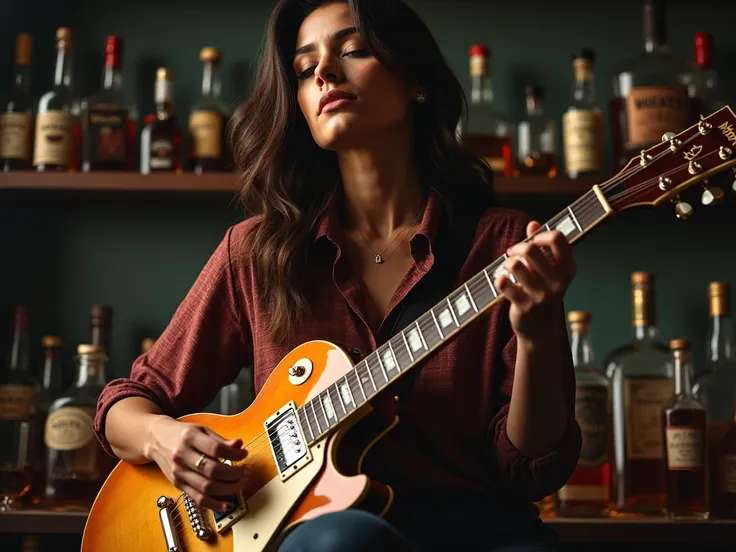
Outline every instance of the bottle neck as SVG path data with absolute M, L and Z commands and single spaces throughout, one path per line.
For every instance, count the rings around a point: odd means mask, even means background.
M 30 341 L 26 325 L 16 325 L 13 335 L 8 365 L 10 370 L 25 371 L 29 370 L 30 360 Z
M 657 325 L 654 304 L 655 301 L 653 288 L 648 284 L 635 284 L 632 293 L 632 319 L 635 337 L 638 340 L 654 340 L 657 336 Z
M 174 107 L 173 94 L 173 82 L 166 80 L 157 80 L 155 86 L 155 101 L 156 117 L 160 120 L 164 120 L 170 118 L 173 114 Z
M 486 74 L 487 75 L 471 76 L 471 103 L 475 104 L 484 103 L 492 104 L 493 96 L 492 82 L 490 76 Z
M 542 99 L 532 95 L 528 95 L 526 98 L 526 112 L 528 116 L 543 115 Z
M 22 91 L 27 93 L 30 88 L 30 66 L 26 64 L 16 64 L 14 70 L 14 84 L 15 88 Z
M 102 86 L 104 90 L 108 90 L 117 91 L 121 90 L 123 81 L 122 72 L 120 68 L 110 66 L 106 66 L 103 73 Z
M 637 340 L 648 341 L 655 340 L 658 336 L 658 328 L 654 325 L 634 325 L 634 335 Z
M 84 387 L 100 387 L 106 385 L 106 366 L 107 360 L 104 355 L 83 355 L 77 359 L 77 368 L 75 385 L 77 388 Z
M 645 51 L 649 53 L 664 52 L 668 51 L 666 27 L 666 16 L 663 2 L 656 0 L 649 0 L 644 7 L 644 39 Z
M 675 378 L 675 394 L 690 396 L 692 395 L 691 384 L 691 364 L 689 356 L 684 355 L 680 352 L 674 354 Z
M 44 389 L 51 390 L 59 390 L 63 389 L 63 377 L 60 351 L 56 348 L 50 347 L 46 349 L 42 379 L 42 385 Z
M 587 327 L 577 327 L 577 325 L 572 325 L 571 348 L 573 364 L 576 369 L 584 367 L 589 368 L 594 365 L 594 357 L 592 343 L 591 343 Z
M 585 70 L 576 71 L 575 78 L 573 84 L 573 97 L 576 104 L 581 105 L 594 105 L 596 100 L 595 91 L 594 75 L 591 71 Z
M 61 48 L 57 53 L 57 57 L 55 70 L 54 83 L 57 88 L 63 86 L 68 88 L 72 88 L 72 73 L 71 52 Z
M 706 358 L 712 363 L 724 361 L 733 361 L 736 357 L 734 349 L 734 330 L 732 320 L 730 316 L 711 316 L 709 320 L 709 324 L 707 344 L 707 351 Z
M 202 96 L 207 97 L 220 98 L 221 94 L 221 82 L 219 65 L 211 61 L 207 61 L 203 63 L 202 92 Z

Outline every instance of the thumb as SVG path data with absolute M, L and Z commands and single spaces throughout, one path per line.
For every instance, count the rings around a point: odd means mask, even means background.
M 230 439 L 226 439 L 209 428 L 205 427 L 205 431 L 220 442 L 228 446 L 235 448 L 240 448 L 244 445 L 242 439 L 238 438 Z
M 527 237 L 531 237 L 541 226 L 540 222 L 534 221 L 530 221 L 532 222 L 529 222 L 526 229 L 527 235 Z

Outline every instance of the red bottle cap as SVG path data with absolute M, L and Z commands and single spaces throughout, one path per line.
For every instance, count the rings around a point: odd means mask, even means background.
M 712 62 L 712 49 L 713 43 L 712 34 L 705 32 L 697 32 L 694 36 L 694 58 L 697 65 L 706 68 L 710 67 Z
M 471 57 L 476 56 L 480 56 L 487 57 L 489 56 L 489 52 L 488 48 L 484 45 L 480 44 L 476 44 L 471 46 L 469 50 L 469 54 Z
M 105 66 L 111 68 L 118 69 L 122 66 L 123 43 L 122 38 L 115 35 L 111 35 L 106 38 L 105 55 Z

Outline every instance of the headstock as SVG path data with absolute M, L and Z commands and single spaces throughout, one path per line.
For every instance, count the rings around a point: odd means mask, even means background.
M 699 182 L 703 183 L 702 203 L 706 205 L 719 201 L 723 196 L 723 190 L 708 186 L 707 178 L 736 164 L 736 116 L 729 106 L 725 106 L 706 117 L 701 116 L 700 122 L 677 134 L 666 133 L 659 144 L 641 152 L 640 157 L 631 159 L 624 169 L 600 186 L 611 207 L 617 211 L 639 206 L 655 206 L 669 200 L 675 203 L 675 212 L 679 218 L 688 218 L 693 208 L 679 198 L 679 193 Z M 736 192 L 736 181 L 733 188 Z

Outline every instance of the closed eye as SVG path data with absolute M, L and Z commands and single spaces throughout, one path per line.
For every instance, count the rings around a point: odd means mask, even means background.
M 370 55 L 368 51 L 364 49 L 357 49 L 343 53 L 343 57 L 348 57 L 361 58 Z M 297 74 L 297 80 L 303 80 L 313 75 L 316 68 L 316 66 L 312 66 Z

